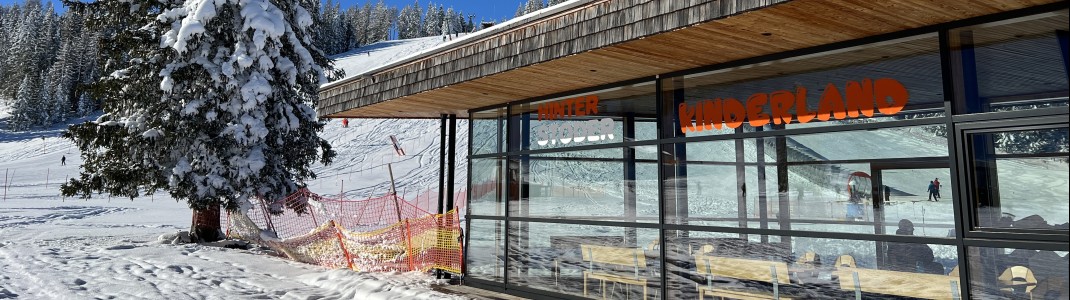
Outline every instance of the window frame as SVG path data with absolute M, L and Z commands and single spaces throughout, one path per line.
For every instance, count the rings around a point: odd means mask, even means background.
M 972 204 L 979 203 L 980 199 L 976 190 L 977 175 L 973 172 L 977 166 L 974 153 L 970 146 L 968 137 L 973 134 L 994 133 L 1027 130 L 1062 128 L 1070 127 L 1070 114 L 1020 118 L 1015 114 L 986 113 L 986 118 L 981 120 L 954 124 L 954 128 L 958 157 L 956 174 L 960 183 L 956 186 L 959 197 L 964 204 Z M 980 239 L 1055 242 L 1070 242 L 1070 231 L 1063 230 L 998 228 L 979 226 L 979 213 L 975 205 L 961 205 L 962 222 L 965 238 L 970 239 Z M 1064 106 L 1063 111 L 1068 111 Z

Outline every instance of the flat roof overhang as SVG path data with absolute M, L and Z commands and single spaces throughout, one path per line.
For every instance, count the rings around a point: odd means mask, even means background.
M 799 0 L 644 1 L 604 0 L 582 1 L 537 19 L 488 34 L 479 35 L 471 40 L 405 60 L 337 83 L 328 84 L 320 90 L 319 116 L 330 118 L 436 118 L 441 114 L 454 114 L 465 118 L 472 109 L 669 73 L 835 43 L 854 40 L 976 17 L 1066 1 L 1054 0 L 974 0 L 968 1 L 914 0 L 851 1 Z

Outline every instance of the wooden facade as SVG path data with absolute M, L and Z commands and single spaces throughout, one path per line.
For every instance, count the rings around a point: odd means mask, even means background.
M 630 0 L 595 0 L 578 2 L 556 12 L 495 33 L 480 35 L 459 43 L 376 70 L 327 85 L 321 89 L 318 110 L 320 117 L 379 118 L 433 118 L 445 113 L 468 117 L 466 110 L 635 79 L 652 78 L 656 75 L 917 28 L 963 19 L 1046 4 L 1058 0 L 973 0 L 969 1 L 913 0 L 860 1 L 790 0 L 650 1 Z

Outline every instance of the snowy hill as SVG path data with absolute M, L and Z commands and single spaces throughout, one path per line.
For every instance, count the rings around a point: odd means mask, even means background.
M 381 41 L 340 54 L 330 57 L 335 59 L 335 67 L 345 71 L 345 78 L 351 78 L 362 74 L 369 70 L 379 67 L 434 47 L 449 41 L 439 36 L 400 40 Z

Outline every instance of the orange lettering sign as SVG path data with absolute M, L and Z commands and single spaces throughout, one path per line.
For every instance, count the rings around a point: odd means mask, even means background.
M 758 127 L 770 124 L 791 124 L 793 119 L 800 123 L 807 123 L 815 119 L 822 121 L 874 116 L 875 110 L 885 115 L 893 115 L 901 111 L 908 102 L 909 94 L 904 85 L 895 79 L 883 78 L 873 80 L 866 78 L 860 81 L 847 81 L 842 93 L 832 82 L 826 85 L 820 96 L 816 111 L 809 111 L 807 104 L 807 88 L 800 86 L 793 92 L 785 90 L 775 91 L 771 93 L 757 93 L 749 96 L 745 104 L 733 98 L 706 100 L 693 104 L 681 103 L 678 108 L 681 132 L 695 132 L 712 129 L 737 128 L 745 121 L 751 126 Z M 540 105 L 540 120 L 543 114 Z M 790 113 L 793 107 L 796 114 Z M 769 107 L 767 115 L 765 106 Z
M 598 97 L 595 95 L 586 95 L 562 100 L 558 101 L 539 104 L 537 108 L 538 120 L 553 120 L 573 116 L 582 116 L 598 114 Z

